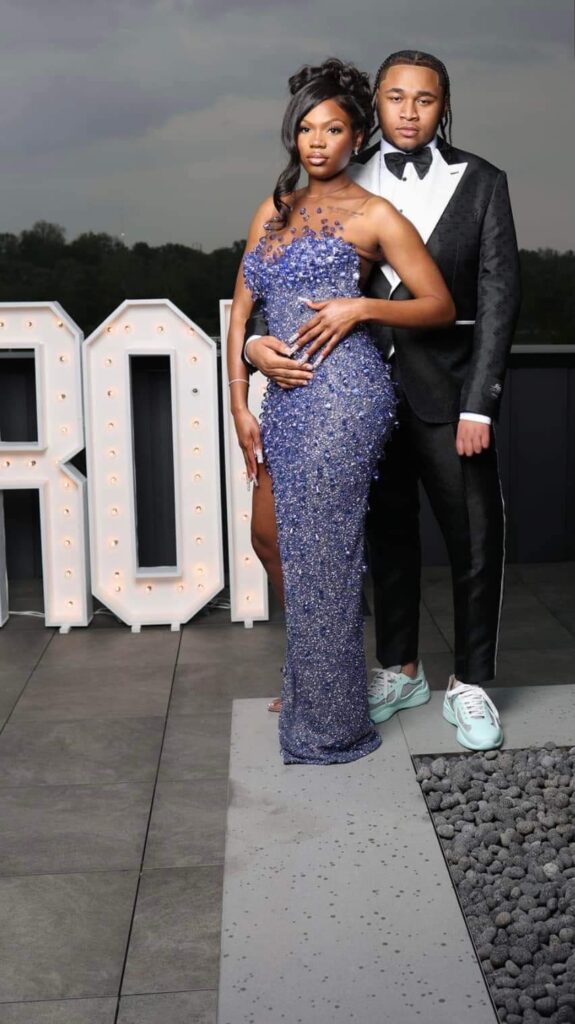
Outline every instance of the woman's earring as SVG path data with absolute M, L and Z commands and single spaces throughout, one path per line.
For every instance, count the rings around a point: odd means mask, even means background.
M 359 147 L 355 147 L 357 148 L 354 148 L 353 153 L 354 156 L 357 157 L 359 153 Z

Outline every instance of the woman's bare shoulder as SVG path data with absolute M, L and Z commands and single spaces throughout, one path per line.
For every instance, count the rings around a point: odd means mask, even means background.
M 263 223 L 273 217 L 277 212 L 274 202 L 273 195 L 270 195 L 265 198 L 256 209 L 253 219 L 254 222 L 258 221 L 258 222 Z
M 380 240 L 384 237 L 388 239 L 401 237 L 406 240 L 416 232 L 411 222 L 389 201 L 383 197 L 373 196 L 365 206 L 366 219 L 370 227 L 376 232 Z
M 386 218 L 395 217 L 398 213 L 397 209 L 389 200 L 371 193 L 366 193 L 369 197 L 365 207 L 366 212 L 371 214 L 379 218 Z
M 276 217 L 278 212 L 274 204 L 273 196 L 268 196 L 258 206 L 253 215 L 250 225 L 247 241 L 247 248 L 251 249 L 266 232 L 270 223 Z

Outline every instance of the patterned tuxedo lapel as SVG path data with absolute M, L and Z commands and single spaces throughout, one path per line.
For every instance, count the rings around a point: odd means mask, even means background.
M 427 243 L 441 220 L 454 197 L 468 167 L 468 161 L 450 162 L 446 161 L 443 150 L 438 146 L 438 158 L 433 164 L 428 174 L 433 176 L 431 201 L 429 205 L 429 211 L 423 228 L 420 232 L 425 243 Z
M 428 245 L 434 241 L 433 237 L 435 232 L 439 230 L 449 208 L 453 202 L 459 186 L 465 175 L 468 165 L 468 161 L 459 161 L 453 160 L 449 162 L 445 159 L 444 151 L 438 146 L 438 156 L 433 163 L 429 173 L 432 177 L 430 199 L 424 212 L 420 223 L 416 224 L 423 241 Z M 382 271 L 389 281 L 391 288 L 390 294 L 398 287 L 401 281 L 395 270 L 386 264 L 381 267 Z M 453 150 L 449 146 L 449 156 L 455 155 Z

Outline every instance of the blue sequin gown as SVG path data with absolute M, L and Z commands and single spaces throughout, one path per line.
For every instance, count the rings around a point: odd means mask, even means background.
M 270 381 L 262 406 L 261 427 L 265 461 L 272 480 L 284 585 L 287 640 L 279 729 L 280 745 L 284 763 L 326 764 L 348 762 L 369 754 L 382 742 L 368 715 L 367 674 L 363 644 L 362 583 L 364 568 L 364 527 L 369 487 L 386 440 L 395 422 L 395 393 L 388 369 L 364 325 L 349 334 L 316 370 L 310 385 L 286 391 Z M 244 278 L 254 298 L 261 302 L 270 334 L 286 341 L 313 312 L 300 301 L 302 297 L 318 301 L 331 298 L 359 296 L 360 261 L 354 246 L 340 235 L 342 224 L 323 219 L 317 232 L 304 223 L 303 230 L 287 236 L 268 234 L 244 258 Z M 306 222 L 306 210 L 299 211 Z

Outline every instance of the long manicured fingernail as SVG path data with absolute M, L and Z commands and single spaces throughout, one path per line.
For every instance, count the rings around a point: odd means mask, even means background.
M 288 339 L 288 345 L 291 345 L 298 340 L 299 335 L 299 331 L 295 331 Z
M 256 458 L 258 463 L 263 463 L 263 453 L 261 449 L 256 449 L 255 452 Z
M 313 368 L 317 368 L 323 361 L 325 357 L 321 355 L 311 364 Z

